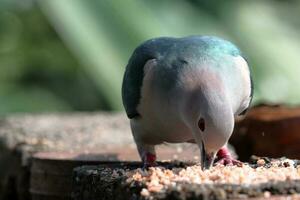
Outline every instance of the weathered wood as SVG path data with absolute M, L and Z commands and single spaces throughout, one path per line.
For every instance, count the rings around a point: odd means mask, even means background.
M 296 199 L 300 199 L 298 194 L 300 193 L 300 181 L 296 180 L 278 181 L 279 182 L 269 181 L 258 185 L 218 184 L 196 184 L 185 182 L 179 182 L 175 185 L 170 185 L 161 192 L 157 193 L 153 192 L 146 196 L 141 195 L 141 190 L 147 186 L 142 182 L 131 182 L 125 181 L 129 178 L 128 172 L 137 168 L 136 163 L 126 163 L 117 165 L 117 164 L 102 166 L 82 166 L 74 169 L 73 180 L 73 188 L 72 199 L 77 200 L 128 200 L 133 199 L 140 200 L 144 199 L 159 200 L 163 200 L 174 199 L 178 200 L 193 199 L 200 199 L 205 200 L 214 199 L 218 200 L 229 199 L 265 199 L 266 191 L 270 196 L 270 200 L 291 198 Z M 167 163 L 160 163 L 160 166 L 177 171 L 186 167 L 184 163 L 177 164 Z
M 132 137 L 130 129 L 129 122 L 124 113 L 75 113 L 71 114 L 51 114 L 29 115 L 16 115 L 5 117 L 0 120 L 0 200 L 13 199 L 30 199 L 29 188 L 30 167 L 32 160 L 32 155 L 38 152 L 51 152 L 56 153 L 54 160 L 59 163 L 59 155 L 66 152 L 81 155 L 82 161 L 86 163 L 83 156 L 98 155 L 107 156 L 111 159 L 122 161 L 138 161 L 139 159 Z M 198 152 L 196 145 L 187 144 L 185 145 L 163 145 L 158 150 L 158 159 L 172 159 L 195 160 Z M 49 161 L 45 157 L 45 165 Z M 70 159 L 66 157 L 60 159 Z M 72 171 L 67 166 L 66 169 Z
M 33 154 L 37 152 L 68 152 L 85 155 L 90 154 L 111 155 L 116 161 L 138 161 L 139 159 L 130 131 L 129 122 L 124 113 L 75 113 L 71 114 L 50 114 L 28 115 L 15 115 L 0 118 L 0 200 L 13 199 L 30 199 L 29 184 L 31 160 Z M 252 154 L 275 157 L 286 156 L 293 158 L 300 158 L 300 151 L 299 146 L 300 136 L 299 132 L 300 124 L 300 108 L 270 107 L 261 107 L 251 109 L 244 121 L 238 123 L 234 134 L 231 140 L 238 152 L 240 157 L 245 160 Z M 158 149 L 158 159 L 169 159 L 192 160 L 198 155 L 198 150 L 196 146 L 182 145 L 174 146 L 164 145 Z
M 71 114 L 52 114 L 26 115 L 13 115 L 0 118 L 0 200 L 13 199 L 30 199 L 29 188 L 29 184 L 31 156 L 36 152 L 45 151 L 51 152 L 52 151 L 58 152 L 67 151 L 71 152 L 75 151 L 87 153 L 88 152 L 94 152 L 98 150 L 105 150 L 108 148 L 125 146 L 133 149 L 135 147 L 132 141 L 128 121 L 123 113 L 75 113 Z
M 251 155 L 254 154 L 259 156 L 280 157 L 284 156 L 296 159 L 300 159 L 300 107 L 295 108 L 282 106 L 259 106 L 251 109 L 247 115 L 246 118 L 236 124 L 233 136 L 231 137 L 230 142 L 235 148 L 239 155 L 239 158 L 243 160 L 248 160 Z
M 65 153 L 49 153 L 45 152 L 35 154 L 32 159 L 32 164 L 30 174 L 30 191 L 32 200 L 71 199 L 72 181 L 72 174 L 73 168 L 83 165 L 93 165 L 97 164 L 99 165 L 109 161 L 110 160 L 116 160 L 116 156 L 107 154 L 103 155 L 97 154 L 91 154 Z
M 73 180 L 72 199 L 77 200 L 109 200 L 114 199 L 118 200 L 135 199 L 139 199 L 142 197 L 140 195 L 141 185 L 134 185 L 130 186 L 126 185 L 126 170 L 133 170 L 141 167 L 143 165 L 138 162 L 112 162 L 105 165 L 91 166 L 81 166 L 74 169 L 73 174 Z M 166 162 L 159 162 L 159 165 L 168 168 L 179 167 L 183 167 L 192 164 L 190 163 L 176 162 L 172 163 Z

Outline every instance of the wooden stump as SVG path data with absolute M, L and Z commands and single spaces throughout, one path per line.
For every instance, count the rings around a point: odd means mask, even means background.
M 31 159 L 34 153 L 44 151 L 53 152 L 63 152 L 67 151 L 74 152 L 94 152 L 98 150 L 105 150 L 109 147 L 120 147 L 124 146 L 128 147 L 135 148 L 133 143 L 127 118 L 124 113 L 74 113 L 70 114 L 21 114 L 6 116 L 0 118 L 0 200 L 30 200 L 29 186 Z
M 132 178 L 132 173 L 139 165 L 136 163 L 124 162 L 126 163 L 116 163 L 104 166 L 82 166 L 74 169 L 73 178 L 73 185 L 72 200 L 108 200 L 112 199 L 117 200 L 128 200 L 133 199 L 140 200 L 144 199 L 159 200 L 177 199 L 175 200 L 196 199 L 208 200 L 211 199 L 221 200 L 228 199 L 251 199 L 256 200 L 263 199 L 267 196 L 269 200 L 284 199 L 300 199 L 299 192 L 300 194 L 300 180 L 272 181 L 267 181 L 258 185 L 240 184 L 197 184 L 184 181 L 169 185 L 162 189 L 162 192 L 151 192 L 143 195 L 143 189 L 147 187 L 147 183 L 136 181 L 127 181 Z M 184 163 L 159 163 L 160 167 L 176 172 L 191 165 Z M 268 168 L 268 158 L 266 158 L 266 163 L 265 167 Z M 140 170 L 142 174 L 147 172 Z M 253 165 L 254 168 L 259 166 Z
M 141 185 L 136 185 L 130 186 L 126 185 L 126 170 L 133 170 L 141 167 L 143 163 L 137 162 L 112 162 L 105 165 L 91 166 L 81 166 L 74 169 L 73 177 L 73 181 L 72 200 L 109 200 L 113 199 L 116 200 L 139 199 L 141 198 L 140 193 L 141 189 Z M 169 168 L 176 167 L 183 167 L 190 164 L 188 163 L 179 162 L 173 163 L 163 162 L 159 162 L 159 166 L 164 166 Z
M 247 113 L 246 118 L 236 124 L 234 132 L 229 142 L 234 146 L 241 160 L 248 160 L 252 154 L 260 156 L 280 157 L 284 156 L 297 159 L 300 159 L 300 108 L 292 108 L 281 106 L 267 106 L 263 105 L 250 109 L 249 113 Z
M 30 181 L 30 192 L 33 200 L 52 200 L 56 199 L 63 200 L 70 199 L 72 188 L 72 173 L 74 168 L 83 165 L 93 165 L 97 164 L 99 168 L 112 167 L 119 167 L 121 166 L 135 168 L 142 167 L 142 163 L 138 162 L 139 158 L 136 149 L 126 148 L 114 148 L 103 150 L 99 152 L 93 153 L 90 152 L 86 154 L 78 152 L 79 153 L 61 152 L 40 152 L 35 154 L 31 160 Z M 179 158 L 183 158 L 196 161 L 192 156 L 190 147 L 187 151 L 177 153 L 176 148 L 161 148 L 159 151 L 160 158 L 172 158 L 174 154 L 178 154 Z
M 112 160 L 117 160 L 116 155 L 104 154 L 105 155 L 97 154 L 88 154 L 66 153 L 42 152 L 34 155 L 32 159 L 31 173 L 30 182 L 30 191 L 32 200 L 62 200 L 71 199 L 72 181 L 72 174 L 73 168 L 83 165 L 87 165 L 104 164 L 107 162 L 112 162 Z
M 76 113 L 72 114 L 23 115 L 8 116 L 0 119 L 0 200 L 26 200 L 30 199 L 29 190 L 29 180 L 31 176 L 30 169 L 35 177 L 31 184 L 32 193 L 38 199 L 38 192 L 42 191 L 45 185 L 41 185 L 43 181 L 53 181 L 51 177 L 55 178 L 54 171 L 51 167 L 60 166 L 56 163 L 63 163 L 62 165 L 67 171 L 57 169 L 55 170 L 63 173 L 58 175 L 62 177 L 67 174 L 68 178 L 73 167 L 90 162 L 85 160 L 81 163 L 66 157 L 59 158 L 62 152 L 77 152 L 94 153 L 102 155 L 107 155 L 113 153 L 110 158 L 114 157 L 114 162 L 125 161 L 138 161 L 139 159 L 131 134 L 128 121 L 124 113 Z M 280 157 L 283 156 L 300 159 L 300 136 L 299 132 L 300 124 L 300 108 L 290 108 L 279 106 L 263 106 L 251 109 L 244 121 L 238 122 L 231 141 L 242 160 L 246 160 L 253 154 L 264 156 Z M 197 147 L 184 146 L 179 145 L 174 147 L 164 146 L 158 149 L 158 158 L 162 160 L 165 159 L 194 160 L 198 155 L 198 151 Z M 59 152 L 56 156 L 53 163 L 48 157 L 37 157 L 32 160 L 32 155 L 38 152 Z M 38 174 L 37 169 L 44 167 L 46 172 L 49 176 L 42 178 L 42 174 Z M 67 165 L 68 159 L 75 162 Z M 31 168 L 32 161 L 36 163 Z M 46 166 L 41 165 L 45 160 Z M 54 190 L 56 185 L 55 182 L 52 189 Z M 101 162 L 105 159 L 103 156 Z
M 30 200 L 29 187 L 29 181 L 32 155 L 38 152 L 70 152 L 93 153 L 105 155 L 114 153 L 118 160 L 129 160 L 127 161 L 139 160 L 135 145 L 133 141 L 130 129 L 129 121 L 126 117 L 125 113 L 86 113 L 52 114 L 31 114 L 13 115 L 0 118 L 0 200 Z M 158 149 L 158 159 L 189 159 L 194 160 L 194 156 L 198 154 L 197 148 L 194 148 L 189 145 L 183 145 L 175 146 L 163 145 L 162 150 Z

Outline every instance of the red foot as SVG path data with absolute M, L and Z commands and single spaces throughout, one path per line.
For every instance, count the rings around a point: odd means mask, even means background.
M 143 159 L 144 167 L 144 168 L 156 166 L 157 165 L 156 160 L 156 155 L 148 152 L 146 153 L 145 154 Z
M 218 152 L 216 156 L 217 158 L 216 157 L 216 162 L 217 164 L 228 165 L 233 165 L 242 166 L 243 163 L 240 161 L 233 158 L 230 153 L 226 147 L 222 147 L 224 148 L 221 148 Z

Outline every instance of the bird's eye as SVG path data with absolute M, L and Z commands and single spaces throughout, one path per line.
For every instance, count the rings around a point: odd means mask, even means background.
M 205 120 L 203 118 L 199 118 L 201 119 L 198 121 L 198 126 L 202 132 L 205 130 Z

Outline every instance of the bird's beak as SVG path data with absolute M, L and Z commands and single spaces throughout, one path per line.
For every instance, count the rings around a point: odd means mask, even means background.
M 214 154 L 208 154 L 205 149 L 204 143 L 202 141 L 202 145 L 200 149 L 201 155 L 201 166 L 202 170 L 208 169 L 212 166 L 214 159 Z

